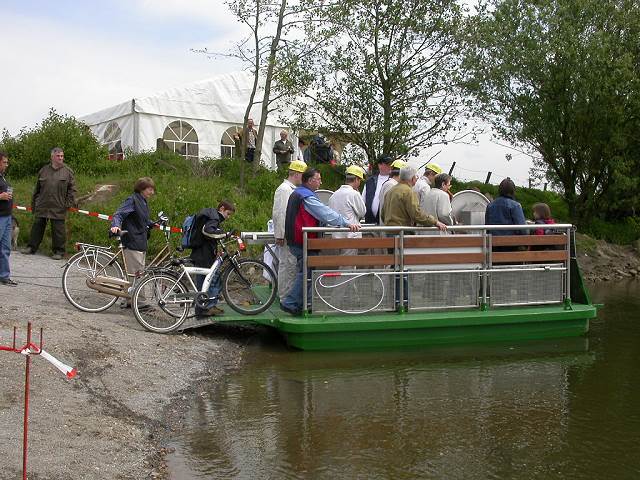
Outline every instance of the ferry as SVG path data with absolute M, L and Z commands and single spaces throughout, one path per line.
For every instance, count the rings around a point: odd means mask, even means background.
M 229 312 L 213 319 L 214 323 L 266 325 L 279 331 L 289 346 L 303 350 L 354 350 L 496 342 L 512 342 L 582 336 L 588 332 L 590 320 L 596 317 L 596 310 L 583 283 L 576 259 L 574 240 L 575 228 L 569 224 L 553 224 L 553 234 L 533 235 L 539 225 L 462 225 L 450 227 L 445 235 L 431 227 L 398 227 L 366 226 L 362 228 L 362 238 L 332 238 L 332 233 L 349 230 L 321 226 L 303 229 L 304 270 L 308 272 L 305 282 L 302 316 L 292 316 L 282 311 L 276 301 L 266 312 L 253 316 L 245 316 Z M 274 243 L 274 235 L 266 232 L 245 232 L 241 235 L 246 243 L 268 245 Z M 200 326 L 195 319 L 184 323 L 182 329 Z

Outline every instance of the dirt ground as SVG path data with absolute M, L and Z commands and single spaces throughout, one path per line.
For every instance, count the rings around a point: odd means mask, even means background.
M 37 340 L 40 327 L 44 329 L 44 350 L 78 370 L 78 376 L 70 381 L 43 358 L 32 357 L 29 429 L 29 478 L 33 480 L 167 478 L 163 444 L 180 425 L 185 406 L 205 382 L 210 382 L 227 369 L 237 366 L 242 354 L 242 340 L 227 339 L 225 335 L 203 335 L 196 333 L 169 335 L 160 335 L 147 332 L 137 323 L 130 310 L 122 310 L 116 305 L 104 313 L 91 314 L 78 311 L 68 303 L 60 287 L 63 262 L 39 255 L 31 256 L 14 252 L 11 257 L 12 277 L 20 284 L 16 287 L 0 286 L 0 345 L 10 345 L 13 327 L 18 327 L 20 345 L 24 342 L 27 321 L 32 321 Z M 0 479 L 21 479 L 23 402 L 25 358 L 17 353 L 0 352 L 0 466 Z
M 578 264 L 585 280 L 592 282 L 603 282 L 616 281 L 633 278 L 640 278 L 640 240 L 636 241 L 636 245 L 615 245 L 580 234 L 576 234 Z

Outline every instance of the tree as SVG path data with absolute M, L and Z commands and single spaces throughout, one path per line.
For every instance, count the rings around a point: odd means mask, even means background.
M 579 225 L 586 225 L 595 215 L 608 215 L 628 209 L 630 204 L 618 201 L 616 206 L 612 201 L 623 197 L 625 191 L 638 192 L 640 105 L 640 6 L 634 0 L 490 0 L 481 6 L 470 39 L 465 67 L 469 75 L 468 90 L 477 100 L 481 115 L 491 123 L 502 138 L 532 154 L 548 179 L 562 189 L 574 221 Z
M 284 51 L 291 57 L 283 62 L 291 68 L 283 73 L 279 83 L 286 86 L 288 80 L 298 126 L 323 133 L 357 145 L 365 151 L 369 162 L 373 164 L 380 153 L 401 157 L 416 155 L 422 148 L 463 138 L 465 125 L 459 121 L 466 110 L 466 101 L 458 94 L 460 46 L 458 37 L 463 20 L 462 12 L 454 0 L 346 0 L 325 6 L 321 16 L 315 15 L 306 17 L 304 52 Z

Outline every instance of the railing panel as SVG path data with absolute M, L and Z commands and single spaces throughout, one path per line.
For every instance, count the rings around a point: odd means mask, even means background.
M 467 272 L 442 272 L 435 271 L 427 273 L 416 273 L 407 275 L 408 279 L 408 305 L 409 311 L 448 308 L 459 308 L 463 307 L 472 308 L 479 306 L 480 276 L 478 272 L 471 271 Z
M 493 246 L 535 246 L 558 245 L 566 246 L 567 242 L 567 238 L 566 235 L 558 234 L 553 235 L 524 235 L 502 236 L 493 236 L 492 239 Z
M 550 251 L 528 251 L 506 252 L 492 252 L 492 263 L 508 263 L 531 262 L 547 262 L 566 261 L 568 258 L 568 254 L 566 250 L 554 250 Z
M 395 311 L 395 276 L 391 274 L 382 274 L 378 271 L 356 270 L 322 271 L 312 271 L 312 313 L 334 313 L 365 314 L 370 312 Z
M 528 269 L 524 268 L 514 271 L 508 267 L 504 267 L 505 271 L 501 271 L 501 267 L 495 267 L 490 274 L 490 286 L 489 293 L 491 306 L 523 305 L 532 304 L 561 303 L 563 300 L 564 264 L 550 265 L 546 269 L 541 265 Z
M 404 248 L 417 248 L 421 247 L 434 248 L 449 248 L 472 247 L 483 247 L 483 239 L 481 236 L 461 235 L 427 236 L 411 236 L 407 235 L 404 239 Z
M 336 249 L 357 249 L 380 248 L 394 248 L 394 238 L 389 237 L 385 238 L 376 237 L 378 238 L 343 238 L 345 239 L 332 238 L 308 239 L 308 249 L 311 250 Z

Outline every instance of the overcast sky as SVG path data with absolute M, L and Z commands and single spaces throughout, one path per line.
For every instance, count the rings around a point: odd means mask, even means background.
M 98 2 L 59 0 L 55 2 L 40 0 L 1 0 L 0 7 L 2 26 L 0 92 L 0 129 L 8 129 L 13 136 L 24 126 L 31 127 L 41 121 L 52 106 L 60 113 L 81 116 L 128 100 L 225 72 L 240 69 L 240 65 L 225 59 L 210 59 L 189 50 L 207 47 L 215 51 L 227 51 L 245 32 L 228 12 L 222 0 L 105 0 Z M 487 171 L 493 171 L 492 183 L 510 175 L 518 185 L 527 183 L 530 160 L 525 156 L 493 143 L 487 133 L 474 145 L 451 145 L 424 152 L 421 157 L 425 160 L 441 149 L 436 161 L 446 170 L 456 161 L 455 175 L 464 179 L 485 179 Z M 514 154 L 511 162 L 505 159 L 507 153 Z

